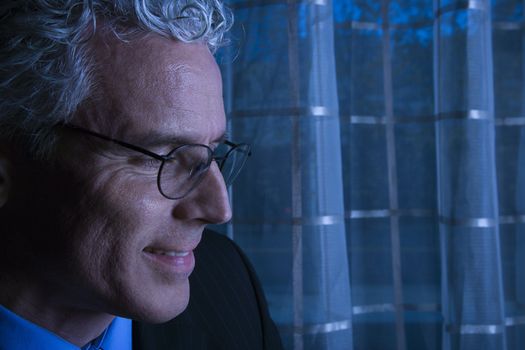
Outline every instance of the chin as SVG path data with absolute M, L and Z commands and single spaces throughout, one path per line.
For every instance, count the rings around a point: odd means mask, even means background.
M 163 323 L 171 320 L 182 313 L 188 306 L 190 294 L 189 291 L 189 282 L 187 280 L 184 284 L 164 290 L 161 290 L 165 288 L 160 288 L 151 293 L 143 294 L 133 303 L 137 306 L 128 308 L 128 312 L 118 313 L 124 317 L 148 323 Z
M 186 309 L 188 304 L 189 298 L 188 298 L 182 303 L 178 304 L 176 308 L 172 307 L 170 310 L 164 309 L 164 310 L 149 314 L 149 318 L 144 319 L 144 322 L 157 324 L 160 323 L 164 323 L 169 321 L 175 318 L 179 315 Z

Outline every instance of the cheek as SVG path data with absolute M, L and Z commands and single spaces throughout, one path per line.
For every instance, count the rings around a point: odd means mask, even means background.
M 160 219 L 155 215 L 159 212 L 157 203 L 143 196 L 143 198 L 132 201 L 133 205 L 124 205 L 120 200 L 118 208 L 108 202 L 91 210 L 77 220 L 75 226 L 71 228 L 68 251 L 66 260 L 69 265 L 69 281 L 76 281 L 75 285 L 86 292 L 85 298 L 89 301 L 90 305 L 96 305 L 103 310 L 111 309 L 117 305 L 126 305 L 132 303 L 141 292 L 144 282 L 141 271 L 142 265 L 141 259 L 142 250 L 160 229 L 156 226 Z
M 81 251 L 83 256 L 87 258 L 91 257 L 95 260 L 103 260 L 109 262 L 114 259 L 122 259 L 127 255 L 129 250 L 137 249 L 151 238 L 151 232 L 155 232 L 159 224 L 163 221 L 162 216 L 165 211 L 154 192 L 153 196 L 147 192 L 138 184 L 134 184 L 124 187 L 115 182 L 110 182 L 99 191 L 87 192 L 79 202 L 77 206 L 71 209 L 71 227 L 74 232 L 72 243 Z
M 83 193 L 77 198 L 76 205 L 71 204 L 66 206 L 64 216 L 69 218 L 63 228 L 63 240 L 68 242 L 66 248 L 69 252 L 69 260 L 74 260 L 77 266 L 82 264 L 82 269 L 91 281 L 108 286 L 118 278 L 115 269 L 121 272 L 121 276 L 128 276 L 127 269 L 132 265 L 141 251 L 147 244 L 154 232 L 158 231 L 158 226 L 163 222 L 162 213 L 166 211 L 162 206 L 162 202 L 155 192 L 146 191 L 148 185 L 119 178 L 118 181 L 106 181 L 102 186 L 100 181 L 85 187 Z M 118 178 L 111 178 L 107 180 L 115 180 Z

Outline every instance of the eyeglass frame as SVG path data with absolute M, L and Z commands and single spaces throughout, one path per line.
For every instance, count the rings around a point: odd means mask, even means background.
M 213 161 L 216 161 L 222 175 L 222 169 L 230 154 L 236 149 L 240 147 L 247 147 L 245 160 L 239 169 L 239 173 L 248 157 L 251 156 L 251 146 L 246 143 L 234 143 L 228 140 L 224 140 L 220 142 L 232 148 L 224 155 L 219 157 L 214 156 L 214 150 L 212 150 L 210 146 L 203 144 L 185 144 L 179 145 L 172 149 L 165 155 L 158 154 L 145 148 L 120 140 L 112 138 L 108 136 L 74 124 L 65 123 L 61 123 L 56 125 L 57 127 L 66 128 L 70 130 L 79 132 L 105 140 L 119 145 L 123 147 L 143 154 L 151 157 L 157 160 L 161 161 L 157 174 L 157 188 L 162 196 L 170 200 L 178 200 L 183 198 L 186 196 L 198 186 L 204 177 L 204 173 L 208 171 Z M 165 163 L 170 160 L 169 155 L 174 153 L 176 150 L 188 146 L 198 146 L 205 147 L 208 151 L 209 159 L 206 165 L 206 169 L 201 177 L 184 195 L 177 197 L 170 197 L 163 192 L 160 181 L 161 173 Z M 235 176 L 228 185 L 225 180 L 227 186 L 232 183 L 236 176 Z

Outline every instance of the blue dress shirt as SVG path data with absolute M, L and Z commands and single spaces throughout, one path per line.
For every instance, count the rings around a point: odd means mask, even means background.
M 26 320 L 4 307 L 0 305 L 0 350 L 41 350 L 45 349 L 60 350 L 132 350 L 131 325 L 131 320 L 116 317 L 107 329 L 96 339 L 84 347 L 80 348 L 70 343 L 51 332 Z

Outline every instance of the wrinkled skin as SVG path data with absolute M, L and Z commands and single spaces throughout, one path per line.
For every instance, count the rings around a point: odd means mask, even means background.
M 82 346 L 97 336 L 111 321 L 114 315 L 152 322 L 163 322 L 173 318 L 184 310 L 189 300 L 189 273 L 175 273 L 149 260 L 143 249 L 154 246 L 179 251 L 190 251 L 196 247 L 206 224 L 224 222 L 230 219 L 231 212 L 223 179 L 214 162 L 201 184 L 184 199 L 168 200 L 159 193 L 156 182 L 158 164 L 154 164 L 146 157 L 116 145 L 62 129 L 53 163 L 28 159 L 8 146 L 4 146 L 0 158 L 0 196 L 4 221 L 2 228 L 4 247 L 9 246 L 9 258 L 4 260 L 0 297 L 3 304 L 20 315 L 56 333 L 72 343 Z M 141 146 L 163 155 L 179 143 L 199 143 L 213 146 L 225 132 L 225 123 L 220 72 L 206 45 L 181 43 L 150 34 L 124 43 L 100 34 L 93 43 L 98 83 L 92 98 L 84 104 L 74 116 L 73 123 L 100 133 Z

